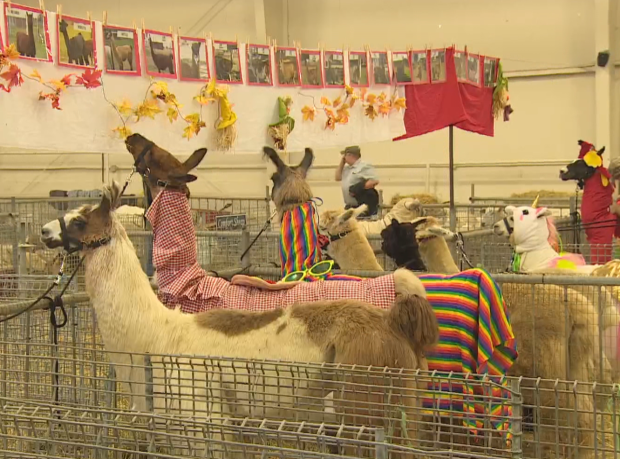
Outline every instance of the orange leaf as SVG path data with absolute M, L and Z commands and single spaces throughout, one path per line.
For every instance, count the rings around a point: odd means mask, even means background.
M 393 106 L 399 111 L 402 109 L 406 109 L 406 100 L 403 96 L 403 98 L 398 98 L 394 100 Z
M 71 78 L 72 74 L 70 74 L 63 76 L 63 77 L 60 81 L 66 86 L 70 86 L 71 84 Z
M 130 135 L 133 133 L 126 127 L 122 127 L 120 126 L 116 128 L 111 131 L 116 132 L 117 132 L 121 138 L 125 139 Z
M 379 113 L 384 116 L 388 115 L 390 113 L 392 106 L 391 108 L 391 104 L 389 101 L 385 101 L 379 106 L 378 113 Z
M 338 123 L 341 124 L 348 124 L 349 120 L 349 118 L 348 114 L 341 114 L 337 119 Z
M 11 44 L 4 48 L 2 54 L 4 54 L 5 58 L 9 60 L 14 60 L 18 58 L 19 58 L 20 54 L 17 50 L 15 44 Z
M 320 98 L 320 103 L 325 106 L 330 106 L 332 105 L 330 100 L 326 97 L 324 96 Z
M 332 117 L 328 117 L 328 118 L 325 125 L 325 129 L 331 129 L 332 131 L 335 130 L 336 120 Z
M 39 72 L 35 69 L 29 76 L 33 78 L 42 83 L 42 78 Z
M 354 88 L 348 85 L 345 85 L 345 90 L 347 95 L 352 95 L 354 92 Z
M 0 77 L 7 81 L 8 81 L 8 86 L 6 90 L 8 93 L 13 86 L 19 86 L 24 82 L 21 72 L 20 68 L 14 64 L 9 65 L 9 70 L 1 74 L 0 73 Z
M 304 106 L 301 111 L 303 115 L 303 120 L 305 121 L 307 120 L 314 121 L 316 111 L 314 107 L 306 106 Z
M 378 95 L 377 100 L 379 103 L 383 103 L 386 100 L 387 96 L 384 92 L 381 92 L 379 96 Z
M 86 88 L 90 89 L 99 87 L 102 84 L 100 80 L 102 74 L 102 70 L 96 70 L 88 69 L 81 75 L 76 78 L 76 84 L 83 84 Z
M 363 100 L 365 99 L 367 92 L 367 88 L 362 88 L 361 91 L 361 97 L 359 97 Z
M 359 96 L 355 94 L 352 94 L 349 101 L 350 107 L 353 107 L 358 99 L 359 99 Z
M 151 99 L 138 106 L 134 113 L 139 121 L 143 117 L 148 117 L 154 119 L 155 115 L 162 112 L 158 105 L 156 100 Z
M 337 110 L 338 119 L 339 118 L 346 118 L 348 122 L 349 114 L 348 105 L 346 104 L 345 103 L 342 107 Z M 342 124 L 346 124 L 346 122 L 344 123 L 340 123 Z
M 338 105 L 340 105 L 342 101 L 342 99 L 340 96 L 336 98 L 333 102 L 333 105 L 335 109 Z
M 50 80 L 49 83 L 54 86 L 57 91 L 63 91 L 67 88 L 66 87 L 65 83 L 59 80 Z
M 374 120 L 377 116 L 377 112 L 374 106 L 375 105 L 368 105 L 365 109 L 364 114 L 372 120 Z
M 371 93 L 367 95 L 366 100 L 367 103 L 372 105 L 373 104 L 376 102 L 377 96 L 374 94 Z

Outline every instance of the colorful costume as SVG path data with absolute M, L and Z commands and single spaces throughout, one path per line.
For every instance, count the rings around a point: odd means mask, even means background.
M 609 171 L 601 164 L 597 166 L 589 163 L 589 154 L 595 153 L 593 144 L 581 141 L 581 148 L 578 159 L 584 159 L 589 166 L 596 167 L 595 173 L 584 182 L 584 189 L 581 207 L 581 218 L 585 228 L 587 240 L 591 246 L 591 264 L 604 264 L 612 259 L 612 246 L 614 234 L 618 237 L 619 233 L 616 222 L 617 216 L 609 212 L 615 187 L 612 181 Z
M 221 308 L 263 311 L 307 301 L 349 299 L 365 301 L 383 309 L 389 309 L 395 298 L 394 275 L 387 275 L 372 279 L 361 279 L 357 281 L 303 282 L 288 290 L 270 291 L 234 285 L 223 279 L 208 276 L 197 262 L 196 238 L 188 201 L 184 194 L 176 191 L 164 190 L 157 196 L 146 215 L 152 225 L 154 234 L 153 260 L 158 273 L 159 295 L 162 302 L 170 307 L 180 305 L 183 312 L 192 313 Z M 505 305 L 500 290 L 488 273 L 478 268 L 452 276 L 434 275 L 420 276 L 439 323 L 440 343 L 427 355 L 430 369 L 446 373 L 487 373 L 491 375 L 504 375 L 511 367 L 517 355 L 516 345 Z M 447 410 L 463 410 L 469 413 L 489 412 L 487 402 L 477 403 L 473 397 L 467 397 L 472 391 L 470 385 L 454 383 L 448 386 L 434 388 L 452 393 L 443 397 L 435 394 L 426 400 L 425 405 Z M 495 419 L 496 429 L 506 430 L 505 420 L 510 406 L 502 403 L 490 407 L 491 414 L 503 416 Z M 316 251 L 313 247 L 306 256 L 297 257 L 296 260 L 315 260 Z M 470 415 L 468 425 L 473 429 L 482 426 L 482 415 L 479 422 Z M 493 390 L 499 397 L 501 388 Z M 453 393 L 467 394 L 461 398 Z M 309 212 L 309 206 L 299 212 Z M 296 217 L 294 213 L 289 216 L 294 221 Z

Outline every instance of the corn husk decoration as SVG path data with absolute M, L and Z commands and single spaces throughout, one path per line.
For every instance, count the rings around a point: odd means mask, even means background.
M 508 79 L 503 74 L 502 65 L 500 60 L 498 67 L 498 74 L 497 83 L 494 89 L 493 96 L 493 103 L 492 108 L 495 119 L 498 119 L 503 113 L 503 121 L 509 121 L 509 117 L 513 110 L 510 104 L 510 98 L 508 90 Z
M 227 95 L 229 90 L 227 86 L 217 86 L 215 79 L 212 79 L 206 88 L 206 92 L 209 96 L 213 97 L 218 101 L 219 111 L 219 117 L 215 124 L 217 135 L 217 145 L 219 150 L 230 150 L 234 145 L 237 138 L 237 130 L 236 125 L 237 117 L 236 113 L 232 110 L 232 105 L 228 99 Z
M 278 96 L 278 111 L 279 121 L 269 125 L 268 132 L 272 138 L 276 149 L 282 151 L 286 150 L 288 136 L 293 130 L 295 126 L 295 120 L 290 116 L 290 112 L 293 101 L 291 97 L 289 96 L 283 98 Z

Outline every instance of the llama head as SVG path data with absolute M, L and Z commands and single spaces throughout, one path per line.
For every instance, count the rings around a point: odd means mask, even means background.
M 66 32 L 68 27 L 68 23 L 63 19 L 59 22 L 59 31 L 62 33 Z
M 186 184 L 194 181 L 198 178 L 189 172 L 200 164 L 207 152 L 207 148 L 202 148 L 194 151 L 190 157 L 183 163 L 177 159 L 167 151 L 161 148 L 140 134 L 132 134 L 125 139 L 126 148 L 133 157 L 136 169 L 147 182 L 150 188 L 161 186 L 183 190 L 189 198 L 189 190 Z
M 577 181 L 580 188 L 583 188 L 585 181 L 592 177 L 595 173 L 598 167 L 602 167 L 602 156 L 605 150 L 605 146 L 598 150 L 595 149 L 594 146 L 581 140 L 578 142 L 581 147 L 580 158 L 572 162 L 560 170 L 560 179 L 564 181 L 574 180 Z
M 368 206 L 364 204 L 356 208 L 352 208 L 344 211 L 327 211 L 322 213 L 319 220 L 321 231 L 333 236 L 338 234 L 347 233 L 357 228 L 357 222 L 356 218 L 363 212 L 367 211 Z
M 547 207 L 511 206 L 507 206 L 505 210 L 507 216 L 502 222 L 498 222 L 494 228 L 495 234 L 500 235 L 511 234 L 513 245 L 518 246 L 524 251 L 538 248 L 547 244 L 555 245 L 553 241 L 557 238 L 555 227 L 549 217 L 553 214 Z M 512 225 L 512 230 L 509 229 L 509 225 Z
M 418 242 L 416 237 L 416 233 L 419 226 L 426 223 L 427 217 L 417 218 L 414 222 L 400 223 L 397 219 L 393 218 L 390 225 L 381 231 L 381 237 L 382 239 L 381 248 L 384 253 L 391 258 L 395 259 L 406 248 L 408 253 L 418 249 Z
M 438 219 L 432 216 L 425 216 L 414 220 L 412 223 L 416 226 L 416 238 L 419 243 L 426 242 L 436 238 L 442 238 L 448 241 L 453 241 L 456 237 L 455 233 L 447 229 L 442 227 Z
M 421 204 L 419 200 L 415 198 L 404 198 L 399 200 L 394 205 L 390 211 L 391 216 L 397 219 L 402 222 L 412 221 L 414 219 L 424 215 L 424 211 Z
M 264 155 L 270 159 L 277 169 L 271 176 L 272 184 L 271 198 L 279 212 L 285 211 L 311 200 L 313 196 L 309 185 L 306 180 L 307 173 L 313 162 L 314 156 L 312 149 L 306 147 L 304 156 L 301 162 L 296 166 L 289 166 L 284 163 L 276 151 L 269 147 L 263 147 Z
M 102 241 L 110 238 L 113 225 L 112 212 L 120 202 L 121 188 L 115 180 L 112 185 L 104 187 L 101 200 L 98 205 L 86 205 L 68 212 L 62 217 L 47 223 L 41 229 L 41 242 L 51 249 L 65 246 L 66 250 L 76 251 L 85 248 L 92 248 L 102 245 Z

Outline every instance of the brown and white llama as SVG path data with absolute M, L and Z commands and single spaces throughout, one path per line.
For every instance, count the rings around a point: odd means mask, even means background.
M 380 235 L 382 230 L 389 226 L 393 220 L 395 220 L 401 223 L 410 222 L 423 215 L 423 210 L 420 201 L 415 198 L 407 197 L 398 200 L 393 206 L 388 213 L 384 215 L 381 219 L 374 221 L 363 220 L 358 222 L 359 227 L 365 235 Z
M 284 309 L 273 309 L 263 312 L 218 309 L 196 314 L 186 314 L 165 307 L 153 292 L 132 245 L 114 210 L 120 196 L 120 187 L 115 183 L 110 187 L 105 187 L 100 205 L 83 207 L 68 212 L 63 218 L 67 230 L 62 231 L 59 220 L 50 221 L 42 229 L 42 240 L 48 248 L 62 247 L 64 241 L 70 241 L 71 247 L 82 251 L 85 258 L 86 291 L 96 312 L 99 331 L 108 351 L 152 354 L 157 369 L 157 354 L 196 356 L 216 355 L 232 358 L 369 365 L 383 367 L 425 368 L 424 350 L 436 341 L 438 332 L 436 319 L 420 281 L 404 269 L 396 273 L 401 285 L 391 310 L 382 310 L 361 301 L 351 300 L 322 301 L 296 304 Z M 197 374 L 177 374 L 181 380 L 193 381 L 177 389 L 183 397 L 176 409 L 188 415 L 198 412 L 218 416 L 260 416 L 286 419 L 296 410 L 293 400 L 297 400 L 303 388 L 285 388 L 276 384 L 275 370 L 264 375 L 266 393 L 249 395 L 252 390 L 238 382 L 252 375 L 241 376 L 238 368 L 233 371 L 222 362 L 222 374 L 202 375 L 203 381 L 195 381 Z M 119 380 L 130 382 L 135 409 L 145 410 L 144 377 L 133 365 L 140 364 L 140 358 L 117 353 L 113 358 Z M 404 396 L 401 401 L 414 412 L 418 402 Z M 164 410 L 164 400 L 155 398 L 155 410 Z M 154 393 L 163 393 L 164 388 L 155 388 Z M 406 435 L 416 435 L 414 428 Z
M 118 70 L 125 70 L 125 61 L 127 62 L 131 71 L 133 71 L 133 49 L 131 45 L 119 45 L 117 46 L 114 32 L 109 32 L 111 51 L 113 57 L 117 62 L 119 67 Z M 114 69 L 114 66 L 110 67 Z
M 34 34 L 33 27 L 33 13 L 27 11 L 26 15 L 27 23 L 27 33 L 21 32 L 17 32 L 16 37 L 16 47 L 20 55 L 35 58 L 36 56 L 36 47 Z
M 358 270 L 383 271 L 368 240 L 360 228 L 357 216 L 367 210 L 367 206 L 363 205 L 353 209 L 349 209 L 345 211 L 327 211 L 320 214 L 319 225 L 322 233 L 327 235 L 329 239 L 327 250 L 329 256 L 335 260 L 341 269 L 348 270 Z

